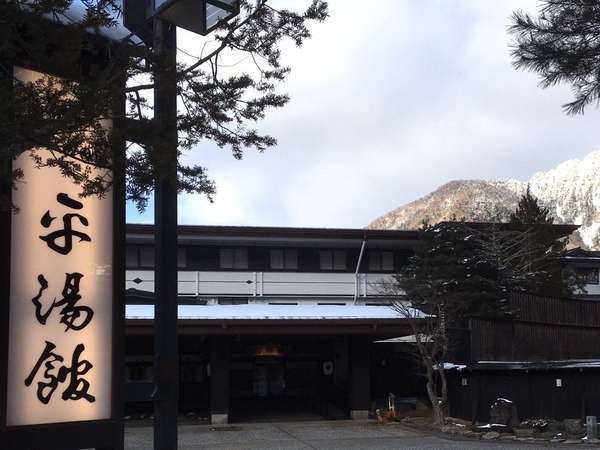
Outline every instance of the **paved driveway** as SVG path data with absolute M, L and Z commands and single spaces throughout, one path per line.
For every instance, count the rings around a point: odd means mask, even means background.
M 488 449 L 532 449 L 548 447 L 509 443 L 505 441 L 492 442 L 472 441 L 455 441 L 432 436 L 427 436 L 397 424 L 381 425 L 373 423 L 350 421 L 321 421 L 313 422 L 259 423 L 212 427 L 207 425 L 181 425 L 179 429 L 179 450 L 218 449 L 358 449 L 475 449 L 479 448 Z M 148 427 L 126 427 L 126 450 L 152 450 L 152 429 Z

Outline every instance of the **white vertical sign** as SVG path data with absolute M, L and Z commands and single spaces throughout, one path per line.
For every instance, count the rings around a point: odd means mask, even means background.
M 13 203 L 20 209 L 12 218 L 10 308 L 7 410 L 7 426 L 13 426 L 107 419 L 111 417 L 112 356 L 113 260 L 113 200 L 110 192 L 103 198 L 78 196 L 80 189 L 55 168 L 36 169 L 29 153 L 23 153 L 12 166 L 23 171 L 24 178 L 13 193 Z M 15 67 L 15 78 L 25 81 L 34 81 L 44 75 Z M 37 148 L 36 153 L 45 159 L 48 150 Z

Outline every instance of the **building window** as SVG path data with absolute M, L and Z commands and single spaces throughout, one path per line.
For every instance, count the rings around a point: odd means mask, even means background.
M 178 247 L 177 252 L 177 264 L 178 268 L 186 268 L 187 266 L 187 249 L 184 247 Z
M 346 252 L 342 250 L 320 250 L 320 270 L 346 270 Z
M 154 268 L 154 259 L 155 253 L 153 247 L 147 246 L 149 247 L 139 247 L 139 266 L 142 268 Z
M 582 267 L 576 268 L 576 273 L 577 279 L 585 284 L 593 284 L 598 285 L 600 280 L 599 279 L 599 270 L 596 268 Z
M 248 269 L 248 253 L 246 248 L 220 248 L 220 267 L 224 269 Z
M 392 271 L 394 268 L 394 256 L 392 251 L 369 251 L 369 271 Z
M 154 247 L 148 246 L 126 246 L 126 267 L 129 269 L 134 269 L 138 268 L 149 269 L 154 268 L 154 263 L 155 251 Z M 187 267 L 186 248 L 182 247 L 178 247 L 177 252 L 177 262 L 178 268 L 183 268 Z
M 219 297 L 217 301 L 218 305 L 237 305 L 248 304 L 248 298 L 242 297 Z
M 138 255 L 138 247 L 132 246 L 127 246 L 126 249 L 126 267 L 129 268 L 138 268 L 139 266 Z
M 298 270 L 298 253 L 296 249 L 289 249 L 270 249 L 270 265 L 271 269 L 280 270 Z

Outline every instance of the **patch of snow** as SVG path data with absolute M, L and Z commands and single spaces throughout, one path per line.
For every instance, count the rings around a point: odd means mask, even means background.
M 325 305 L 283 305 L 247 304 L 245 305 L 178 305 L 178 319 L 215 320 L 240 320 L 249 319 L 253 320 L 280 319 L 294 320 L 325 319 L 354 320 L 361 319 L 404 319 L 405 317 L 390 307 L 353 305 L 341 307 Z M 126 305 L 126 319 L 154 319 L 154 305 Z M 410 313 L 410 318 L 427 317 L 424 313 L 414 309 Z
M 375 341 L 373 343 L 416 343 L 416 335 L 407 335 L 409 336 L 404 336 Z M 430 336 L 421 336 L 421 342 L 433 342 L 433 338 Z
M 447 363 L 443 363 L 442 366 L 444 369 L 445 370 L 455 370 L 459 371 L 465 369 L 466 367 L 466 365 L 457 364 L 453 363 L 445 362 Z
M 499 424 L 493 423 L 495 424 L 488 424 L 490 423 L 483 425 L 477 427 L 477 429 L 489 429 L 497 427 L 505 427 L 508 425 L 503 424 Z
M 595 242 L 598 238 L 600 231 L 600 222 L 595 222 L 585 226 L 584 226 L 579 229 L 579 233 L 585 245 L 591 248 L 596 247 L 596 242 Z

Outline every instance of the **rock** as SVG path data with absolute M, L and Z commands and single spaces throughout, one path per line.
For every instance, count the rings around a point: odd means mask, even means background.
M 547 429 L 548 427 L 549 422 L 547 420 L 541 419 L 530 419 L 523 422 L 519 425 L 523 428 L 529 428 L 534 429 L 538 431 L 543 431 Z
M 565 419 L 563 422 L 565 432 L 571 435 L 578 435 L 582 433 L 583 429 L 582 422 L 578 419 Z
M 539 432 L 534 436 L 536 437 L 549 440 L 550 439 L 554 438 L 556 433 L 547 431 L 543 431 L 545 432 Z
M 518 429 L 514 429 L 514 432 L 515 436 L 520 437 L 533 437 L 534 434 L 534 430 L 530 428 L 516 428 Z
M 499 424 L 514 427 L 519 425 L 519 421 L 516 406 L 512 401 L 503 398 L 499 398 L 491 405 L 490 412 L 490 420 L 492 424 Z
M 447 425 L 445 425 L 441 427 L 441 431 L 445 433 L 452 434 L 458 434 L 462 433 L 465 429 L 465 427 L 461 427 L 451 424 Z
M 485 433 L 482 435 L 482 439 L 487 440 L 491 440 L 496 439 L 500 437 L 500 433 L 493 431 Z
M 564 426 L 562 422 L 563 421 L 548 419 L 550 420 L 547 420 L 548 424 L 546 428 L 546 431 L 551 431 L 557 433 L 563 431 L 564 431 Z

